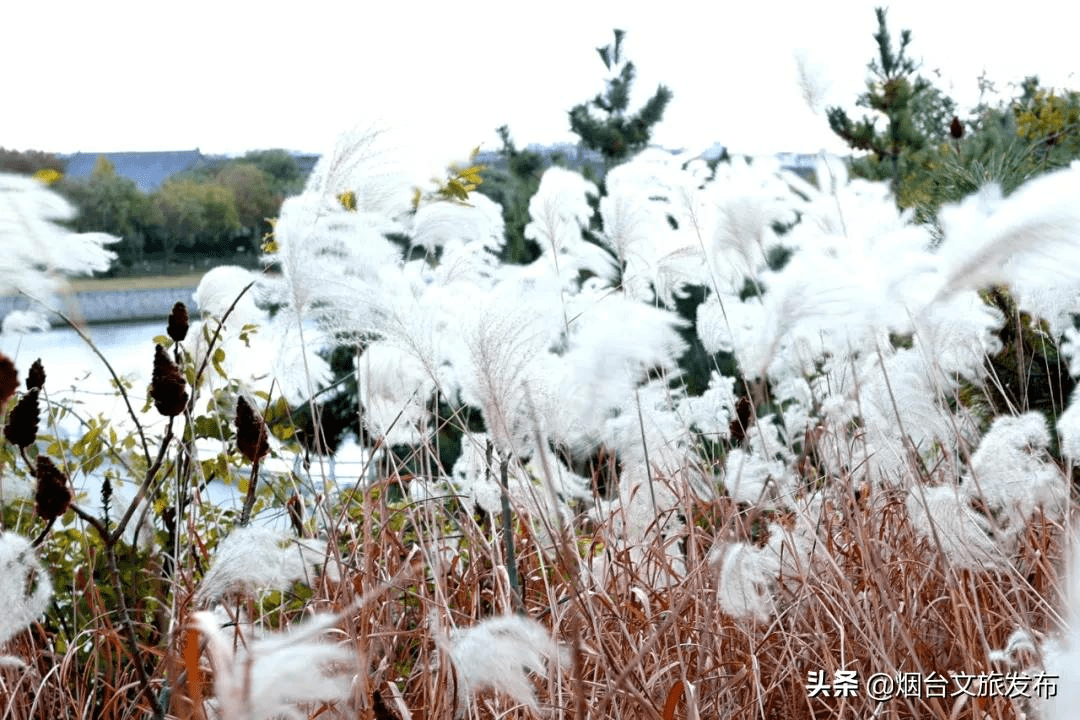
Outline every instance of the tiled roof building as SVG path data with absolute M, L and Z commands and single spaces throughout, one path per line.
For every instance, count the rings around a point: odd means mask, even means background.
M 78 153 L 67 157 L 65 176 L 75 179 L 90 177 L 99 156 L 104 156 L 114 167 L 117 175 L 132 180 L 142 192 L 152 192 L 169 176 L 192 169 L 197 166 L 204 158 L 199 149 L 183 151 L 137 152 Z

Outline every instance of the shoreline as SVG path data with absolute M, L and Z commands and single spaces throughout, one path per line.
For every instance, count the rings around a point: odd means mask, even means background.
M 68 281 L 73 292 L 120 291 L 196 287 L 206 271 L 179 275 L 161 275 L 115 278 L 73 278 Z
M 177 301 L 183 302 L 191 309 L 194 305 L 193 294 L 204 273 L 170 276 L 154 276 L 123 278 L 80 278 L 69 281 L 70 290 L 59 294 L 60 309 L 74 321 L 94 324 L 139 322 L 166 318 Z M 23 296 L 0 296 L 0 319 L 13 311 L 34 309 L 36 303 Z M 56 327 L 66 324 L 56 313 L 47 312 L 51 325 Z

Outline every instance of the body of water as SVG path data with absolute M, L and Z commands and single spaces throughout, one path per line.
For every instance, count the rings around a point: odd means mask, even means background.
M 55 429 L 61 436 L 77 437 L 86 431 L 82 421 L 101 415 L 116 425 L 119 435 L 134 427 L 123 399 L 118 395 L 108 369 L 76 331 L 70 328 L 55 328 L 50 331 L 23 335 L 0 336 L 0 350 L 15 362 L 22 383 L 33 360 L 41 359 L 47 376 L 45 390 L 49 403 L 67 405 L 73 409 L 73 416 L 60 421 Z M 85 330 L 117 374 L 130 384 L 128 395 L 135 412 L 139 414 L 146 400 L 153 367 L 154 337 L 167 333 L 163 322 L 94 325 Z M 363 452 L 354 443 L 343 448 L 338 457 L 320 467 L 316 461 L 309 473 L 318 478 L 321 471 L 331 478 L 345 465 L 358 475 L 363 464 Z M 243 502 L 235 486 L 215 481 L 209 487 L 210 499 L 217 505 L 239 508 Z M 100 488 L 100 477 L 72 477 L 74 488 L 88 492 L 89 505 L 96 506 L 96 494 Z M 147 414 L 138 415 L 149 436 L 161 435 L 167 422 L 152 408 Z M 279 460 L 268 458 L 263 467 L 269 473 L 299 470 L 290 454 L 284 452 Z M 272 348 L 262 347 L 250 354 L 261 358 L 266 367 L 250 367 L 250 360 L 245 358 L 245 369 L 265 377 L 272 358 Z M 278 509 L 267 514 L 261 521 L 285 527 L 284 512 Z M 210 458 L 222 449 L 220 441 L 207 441 L 200 450 Z M 53 429 L 43 411 L 40 432 L 52 434 Z M 134 493 L 133 483 L 127 483 L 128 492 Z M 128 494 L 118 490 L 118 501 Z

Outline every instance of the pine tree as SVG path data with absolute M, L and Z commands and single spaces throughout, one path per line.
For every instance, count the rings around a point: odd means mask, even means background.
M 877 118 L 864 116 L 858 121 L 852 121 L 841 107 L 831 107 L 826 112 L 831 129 L 855 150 L 870 151 L 871 157 L 855 171 L 875 179 L 891 179 L 894 194 L 900 198 L 901 182 L 913 155 L 927 147 L 927 139 L 917 126 L 915 114 L 931 85 L 926 79 L 916 75 L 917 66 L 907 53 L 911 38 L 911 30 L 901 30 L 899 48 L 895 52 L 886 22 L 886 9 L 877 7 L 878 30 L 873 36 L 877 44 L 878 56 L 867 65 L 871 75 L 866 92 L 858 98 L 856 105 L 881 112 L 888 122 L 884 130 L 877 128 Z
M 660 121 L 672 95 L 672 91 L 661 83 L 651 98 L 635 113 L 628 113 L 631 88 L 635 79 L 636 69 L 632 62 L 624 59 L 621 46 L 625 31 L 615 29 L 615 43 L 596 48 L 606 68 L 615 74 L 607 81 L 605 93 L 598 94 L 589 102 L 577 105 L 569 111 L 571 130 L 580 137 L 586 147 L 599 152 L 604 157 L 606 170 L 640 151 L 648 145 L 653 127 Z M 601 117 L 594 116 L 592 109 L 599 110 Z

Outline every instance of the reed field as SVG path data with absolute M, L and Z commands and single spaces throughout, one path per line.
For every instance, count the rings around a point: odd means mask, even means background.
M 484 169 L 463 166 L 415 190 L 384 134 L 366 129 L 345 134 L 297 195 L 285 201 L 266 247 L 265 273 L 221 267 L 202 276 L 195 308 L 179 304 L 143 348 L 150 386 L 113 376 L 121 412 L 96 414 L 31 358 L 0 358 L 0 719 L 527 718 L 606 719 L 1072 718 L 1080 688 L 1080 597 L 1073 459 L 1080 455 L 1080 409 L 1073 389 L 1080 370 L 1080 165 L 1046 173 L 1005 194 L 992 183 L 941 210 L 932 224 L 899 209 L 887 185 L 849 177 L 844 160 L 822 155 L 812 183 L 763 158 L 716 163 L 649 149 L 608 171 L 601 188 L 571 170 L 551 167 L 530 202 L 525 236 L 541 248 L 531 264 L 505 263 L 502 209 L 474 189 Z M 49 303 L 69 276 L 106 269 L 110 237 L 67 231 L 68 205 L 39 181 L 3 174 L 0 178 L 0 285 Z M 331 402 L 347 403 L 353 464 L 329 464 L 332 443 L 318 431 Z M 242 501 L 231 507 L 211 502 L 208 487 L 231 485 Z M 37 321 L 26 313 L 4 323 L 8 340 Z

